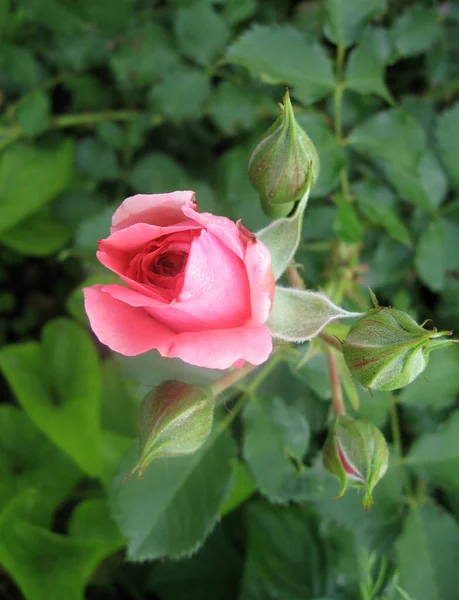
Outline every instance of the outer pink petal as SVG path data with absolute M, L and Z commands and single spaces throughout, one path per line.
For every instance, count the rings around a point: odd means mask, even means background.
M 243 327 L 234 329 L 205 331 L 178 334 L 173 340 L 168 352 L 165 356 L 172 358 L 177 357 L 190 364 L 202 367 L 217 369 L 226 369 L 243 360 L 255 365 L 260 364 L 267 360 L 272 350 L 272 341 L 268 327 Z
M 240 258 L 244 259 L 245 245 L 241 233 L 237 225 L 232 221 L 226 217 L 216 216 L 209 213 L 199 213 L 189 207 L 184 206 L 182 210 L 185 215 L 199 224 L 204 228 L 212 233 L 217 237 L 231 250 Z
M 162 227 L 144 223 L 138 223 L 128 227 L 118 230 L 99 242 L 99 250 L 108 251 L 113 250 L 133 254 L 139 252 L 147 243 L 160 237 L 182 231 L 201 229 L 201 227 L 191 220 L 183 220 L 179 223 L 166 227 Z
M 127 356 L 134 356 L 155 348 L 163 355 L 167 355 L 168 349 L 175 334 L 167 327 L 157 322 L 141 308 L 135 308 L 115 299 L 109 294 L 102 290 L 103 285 L 94 285 L 83 290 L 85 299 L 85 307 L 92 329 L 99 340 L 113 350 Z
M 153 316 L 175 330 L 184 332 L 214 329 L 231 329 L 251 322 L 251 309 L 250 290 L 246 270 L 243 262 L 212 233 L 203 230 L 198 238 L 193 241 L 186 267 L 184 283 L 178 299 L 166 307 L 147 309 Z
M 270 312 L 273 300 L 275 287 L 275 279 L 271 267 L 271 256 L 267 247 L 262 242 L 257 241 L 248 243 L 246 251 L 245 262 L 250 286 L 250 290 L 252 311 L 252 323 L 259 326 L 267 321 Z
M 135 291 L 119 284 L 107 284 L 100 287 L 101 291 L 108 294 L 117 300 L 136 308 L 158 307 L 159 308 L 170 305 L 164 299 L 148 296 L 141 292 Z
M 171 193 L 161 194 L 140 194 L 133 196 L 127 198 L 116 211 L 112 218 L 111 234 L 137 223 L 144 223 L 161 226 L 168 226 L 179 222 L 183 220 L 182 206 L 187 206 L 192 207 L 196 206 L 195 199 L 195 193 L 191 191 L 176 191 Z

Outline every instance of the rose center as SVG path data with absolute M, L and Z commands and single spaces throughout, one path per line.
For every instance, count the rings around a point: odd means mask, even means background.
M 152 272 L 159 275 L 167 277 L 174 277 L 183 270 L 186 262 L 186 253 L 182 251 L 170 251 L 165 253 L 160 254 L 156 260 L 152 262 L 151 268 Z

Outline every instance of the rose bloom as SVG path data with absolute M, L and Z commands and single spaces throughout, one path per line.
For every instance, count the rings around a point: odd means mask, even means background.
M 231 366 L 241 366 L 247 361 L 257 366 L 267 359 L 272 349 L 271 335 L 266 323 L 272 304 L 275 286 L 269 250 L 241 225 L 226 218 L 198 212 L 193 191 L 177 191 L 166 194 L 138 195 L 127 198 L 115 212 L 112 219 L 111 236 L 99 242 L 97 257 L 102 264 L 117 274 L 125 284 L 95 285 L 84 289 L 85 307 L 93 330 L 100 341 L 121 354 L 131 356 L 155 349 L 164 357 L 178 357 L 188 363 L 202 367 L 225 369 Z

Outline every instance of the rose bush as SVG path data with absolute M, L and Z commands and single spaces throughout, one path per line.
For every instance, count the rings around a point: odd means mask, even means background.
M 274 294 L 274 279 L 271 269 L 271 258 L 268 249 L 240 224 L 226 218 L 199 212 L 193 191 L 178 191 L 166 194 L 138 195 L 127 198 L 115 212 L 112 219 L 111 236 L 99 242 L 97 257 L 102 264 L 117 274 L 125 284 L 96 285 L 84 289 L 85 307 L 93 330 L 100 341 L 119 353 L 131 356 L 156 348 L 163 357 L 177 357 L 196 366 L 220 369 L 241 365 L 246 361 L 256 365 L 266 361 L 272 349 L 271 334 L 266 324 Z

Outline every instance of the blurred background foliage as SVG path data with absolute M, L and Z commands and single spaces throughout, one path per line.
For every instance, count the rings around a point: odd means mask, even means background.
M 433 355 L 425 376 L 397 394 L 360 394 L 360 415 L 370 417 L 391 440 L 393 455 L 388 475 L 375 491 L 375 507 L 364 514 L 356 492 L 334 501 L 338 486 L 320 468 L 320 450 L 330 417 L 330 389 L 325 359 L 312 344 L 295 350 L 308 358 L 300 369 L 286 359 L 252 389 L 254 397 L 232 429 L 215 436 L 197 455 L 152 464 L 143 481 L 121 483 L 130 460 L 119 466 L 134 437 L 138 403 L 148 387 L 170 377 L 196 383 L 218 376 L 151 353 L 132 359 L 109 355 L 90 334 L 82 303 L 81 286 L 113 280 L 94 258 L 98 239 L 107 236 L 112 210 L 128 195 L 194 189 L 201 209 L 238 219 L 255 232 L 267 223 L 245 173 L 250 148 L 279 112 L 276 104 L 289 86 L 298 119 L 319 149 L 322 171 L 306 213 L 302 243 L 297 257 L 309 288 L 324 288 L 335 300 L 360 311 L 369 305 L 365 286 L 370 285 L 380 300 L 440 327 L 459 330 L 459 8 L 456 2 L 389 0 L 161 0 L 0 0 L 0 359 L 2 403 L 0 413 L 0 598 L 35 600 L 72 599 L 251 600 L 456 600 L 459 586 L 459 410 L 459 353 L 455 348 Z

